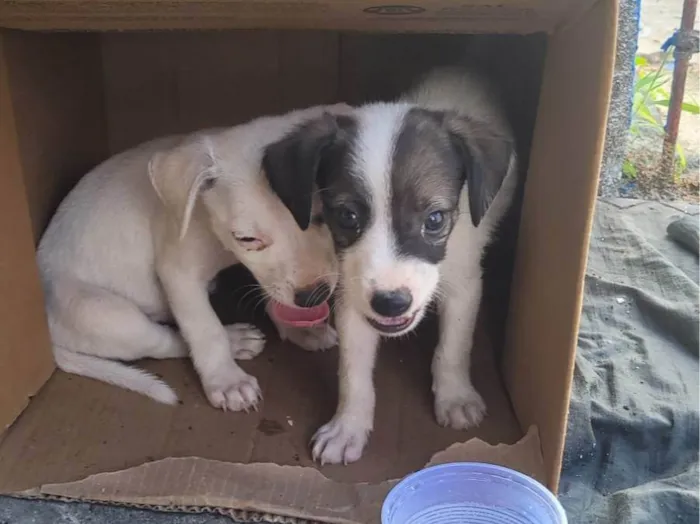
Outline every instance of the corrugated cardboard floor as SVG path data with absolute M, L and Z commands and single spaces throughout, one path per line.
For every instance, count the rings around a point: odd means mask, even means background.
M 43 484 L 75 481 L 92 474 L 120 470 L 167 457 L 198 457 L 234 463 L 271 462 L 283 465 L 313 466 L 308 444 L 313 432 L 333 415 L 336 402 L 337 350 L 312 354 L 280 341 L 269 331 L 271 341 L 259 358 L 241 365 L 259 379 L 265 397 L 259 413 L 224 413 L 209 406 L 198 379 L 188 359 L 145 363 L 177 389 L 183 404 L 175 407 L 163 406 L 139 396 L 93 380 L 57 372 L 27 408 L 0 444 L 0 492 L 26 490 Z M 335 480 L 354 482 L 377 482 L 400 477 L 425 465 L 433 454 L 453 444 L 476 436 L 490 443 L 514 443 L 524 436 L 513 414 L 483 330 L 478 336 L 473 366 L 475 382 L 492 413 L 476 431 L 460 432 L 441 428 L 433 420 L 430 365 L 436 323 L 430 320 L 412 337 L 386 344 L 382 350 L 376 376 L 378 401 L 375 429 L 362 461 L 348 466 L 320 468 L 325 476 Z M 268 320 L 257 318 L 247 301 L 241 311 L 235 311 L 236 297 L 223 301 L 220 296 L 213 299 L 223 319 L 257 320 L 258 325 L 269 325 Z

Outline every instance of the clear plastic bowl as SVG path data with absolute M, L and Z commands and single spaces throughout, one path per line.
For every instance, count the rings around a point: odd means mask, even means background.
M 525 475 L 507 468 L 489 464 L 464 462 L 446 464 L 430 467 L 408 476 L 393 488 L 383 503 L 381 519 L 382 524 L 567 524 L 567 518 L 563 508 L 554 495 L 540 483 Z

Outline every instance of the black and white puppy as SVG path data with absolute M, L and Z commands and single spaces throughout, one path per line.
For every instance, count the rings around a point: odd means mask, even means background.
M 299 222 L 309 221 L 309 194 L 318 183 L 324 207 L 324 217 L 330 227 L 339 256 L 341 273 L 335 318 L 340 340 L 339 402 L 334 418 L 317 432 L 313 440 L 313 457 L 323 463 L 349 463 L 359 459 L 372 429 L 375 405 L 373 370 L 380 336 L 394 337 L 408 333 L 419 323 L 432 299 L 437 299 L 440 317 L 440 337 L 432 365 L 435 414 L 439 423 L 459 430 L 480 424 L 487 407 L 470 380 L 470 356 L 476 319 L 482 293 L 482 254 L 513 196 L 517 174 L 515 146 L 511 131 L 484 82 L 462 69 L 435 70 L 412 91 L 394 103 L 375 103 L 359 107 L 349 116 L 327 114 L 299 128 L 297 132 L 268 147 L 266 171 L 285 171 L 284 179 L 294 181 L 296 192 L 290 191 L 286 202 Z

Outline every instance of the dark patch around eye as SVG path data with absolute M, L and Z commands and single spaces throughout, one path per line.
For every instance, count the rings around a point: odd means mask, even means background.
M 342 140 L 338 140 L 334 145 L 326 150 L 320 161 L 319 168 L 318 184 L 321 191 L 321 196 L 325 221 L 331 231 L 337 252 L 342 251 L 350 247 L 358 241 L 371 219 L 371 202 L 370 191 L 361 177 L 350 175 L 353 165 L 353 154 L 357 133 L 357 126 L 354 120 L 342 117 L 337 120 L 342 130 Z M 343 228 L 339 223 L 337 211 L 342 208 L 350 208 L 357 214 L 357 227 L 352 229 Z
M 457 218 L 456 209 L 463 182 L 459 165 L 447 133 L 435 119 L 422 110 L 412 109 L 407 114 L 395 144 L 392 161 L 392 228 L 401 254 L 438 264 L 445 257 L 447 240 Z M 424 225 L 429 212 L 438 210 L 431 207 L 436 200 L 443 202 L 443 226 L 434 232 L 425 231 Z
M 326 221 L 331 231 L 337 249 L 342 250 L 352 246 L 360 237 L 366 226 L 369 221 L 369 210 L 365 204 L 353 204 L 352 209 L 355 222 L 351 228 L 349 224 L 344 223 L 342 216 L 349 208 L 347 203 L 341 204 L 333 203 L 329 203 L 325 206 L 326 212 Z

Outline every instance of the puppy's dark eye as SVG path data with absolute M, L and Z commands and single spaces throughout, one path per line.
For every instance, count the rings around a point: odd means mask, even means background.
M 323 216 L 320 212 L 319 214 L 312 216 L 311 221 L 313 225 L 319 226 L 324 224 L 324 218 Z
M 347 207 L 340 207 L 335 210 L 335 215 L 338 226 L 344 229 L 351 230 L 355 230 L 359 228 L 359 218 L 357 213 L 353 210 Z
M 430 234 L 434 234 L 439 232 L 443 229 L 446 222 L 444 212 L 440 211 L 435 211 L 430 213 L 426 219 L 423 226 L 425 232 Z

